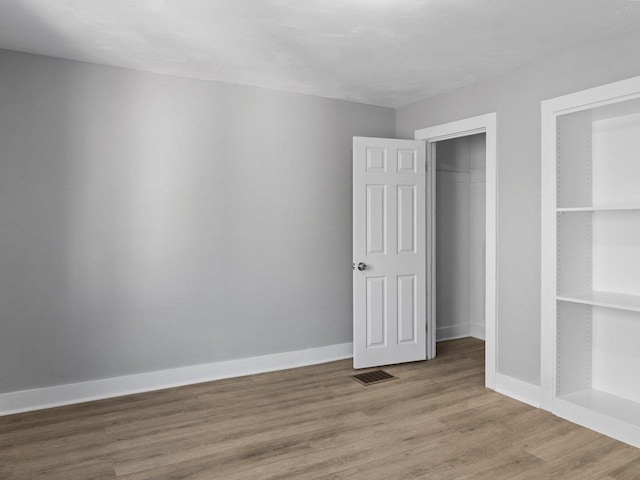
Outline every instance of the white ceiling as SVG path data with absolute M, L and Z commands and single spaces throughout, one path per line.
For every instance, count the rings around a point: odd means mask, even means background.
M 617 0 L 0 0 L 0 47 L 15 50 L 174 75 L 264 87 L 385 106 L 397 107 L 496 75 L 574 46 L 640 29 L 640 3 Z

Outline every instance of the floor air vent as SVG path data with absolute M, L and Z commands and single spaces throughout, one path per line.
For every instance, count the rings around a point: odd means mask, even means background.
M 382 370 L 376 370 L 352 376 L 356 380 L 362 384 L 366 386 L 383 382 L 396 379 L 398 378 Z

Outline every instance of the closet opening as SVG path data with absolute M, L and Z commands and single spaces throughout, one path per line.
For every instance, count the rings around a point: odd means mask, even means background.
M 435 166 L 435 227 L 435 310 L 436 342 L 467 337 L 485 340 L 486 244 L 486 132 L 434 142 Z

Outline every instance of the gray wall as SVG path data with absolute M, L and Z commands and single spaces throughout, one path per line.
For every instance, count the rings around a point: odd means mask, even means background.
M 640 32 L 581 47 L 541 61 L 511 73 L 398 109 L 396 132 L 399 138 L 413 138 L 414 130 L 490 112 L 497 112 L 498 132 L 498 237 L 497 292 L 498 300 L 497 351 L 499 372 L 533 383 L 538 384 L 540 379 L 540 104 L 542 100 L 634 76 L 640 75 Z
M 4 392 L 327 345 L 351 341 L 351 136 L 394 136 L 394 110 L 261 89 L 174 78 L 0 50 L 0 393 Z

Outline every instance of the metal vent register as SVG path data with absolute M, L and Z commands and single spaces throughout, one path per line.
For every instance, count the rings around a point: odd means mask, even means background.
M 383 382 L 396 379 L 398 378 L 382 370 L 375 370 L 373 371 L 351 376 L 360 383 L 366 386 Z

